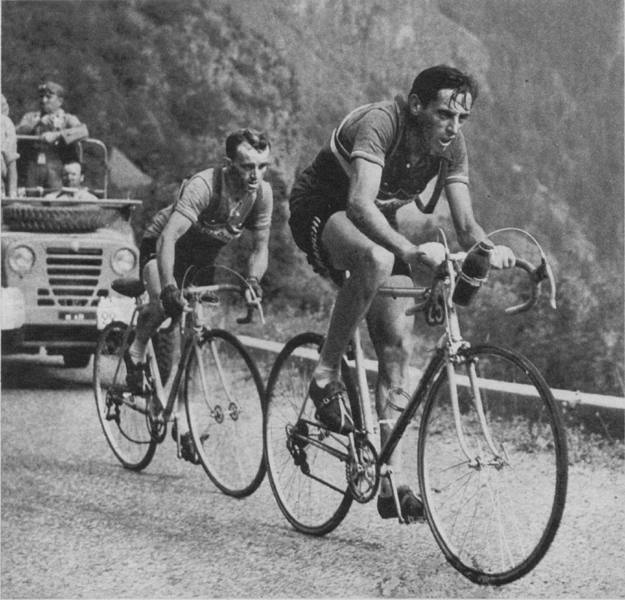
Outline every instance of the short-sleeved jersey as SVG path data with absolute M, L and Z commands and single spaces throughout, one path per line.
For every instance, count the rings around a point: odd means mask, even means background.
M 209 168 L 191 177 L 183 186 L 176 202 L 157 213 L 145 233 L 144 238 L 156 238 L 161 235 L 173 211 L 179 212 L 190 220 L 193 228 L 205 235 L 226 243 L 240 236 L 243 227 L 252 230 L 261 230 L 270 228 L 273 205 L 273 195 L 271 186 L 263 180 L 258 190 L 253 194 L 245 193 L 240 196 L 235 196 L 228 191 L 225 168 Z
M 319 153 L 310 167 L 304 172 L 300 182 L 304 187 L 313 186 L 317 195 L 323 195 L 330 201 L 345 206 L 349 189 L 349 181 L 354 158 L 361 158 L 378 165 L 382 168 L 381 184 L 376 199 L 376 205 L 384 212 L 386 207 L 393 210 L 416 199 L 438 173 L 444 160 L 448 163 L 444 185 L 456 182 L 469 183 L 468 162 L 465 142 L 461 131 L 443 154 L 434 156 L 425 149 L 421 152 L 411 150 L 408 141 L 408 107 L 404 100 L 399 97 L 394 100 L 365 105 L 351 112 L 333 133 L 329 142 Z M 305 200 L 305 195 L 294 194 L 292 198 L 292 204 Z

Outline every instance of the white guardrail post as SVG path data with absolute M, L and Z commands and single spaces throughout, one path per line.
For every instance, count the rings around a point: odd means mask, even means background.
M 557 389 L 552 388 L 551 390 L 555 399 L 573 405 L 581 404 L 614 409 L 625 410 L 625 398 Z M 278 342 L 239 335 L 237 336 L 244 345 L 250 348 L 278 354 L 286 344 Z M 497 389 L 516 393 L 520 395 L 534 394 L 535 390 L 532 386 L 521 384 L 515 384 L 499 382 L 492 380 L 482 380 L 482 387 L 489 389 Z M 371 360 L 365 360 L 365 367 L 367 371 L 377 373 L 377 361 Z M 299 350 L 301 356 L 316 359 L 317 354 L 313 351 Z M 468 385 L 467 377 L 460 377 L 460 384 Z M 416 379 L 422 374 L 415 368 L 414 373 Z

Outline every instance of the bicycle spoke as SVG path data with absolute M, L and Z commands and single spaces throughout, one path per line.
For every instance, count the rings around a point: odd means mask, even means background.
M 533 366 L 517 354 L 494 346 L 483 346 L 470 350 L 467 360 L 476 368 L 476 376 L 455 381 L 458 398 L 456 411 L 449 390 L 448 371 L 440 370 L 427 398 L 420 433 L 419 476 L 431 528 L 444 553 L 453 565 L 469 578 L 480 583 L 502 584 L 518 579 L 534 567 L 546 552 L 555 534 L 562 515 L 567 480 L 565 439 L 555 400 Z M 459 419 L 466 449 L 460 447 L 456 424 Z M 542 431 L 540 442 L 532 437 L 531 429 Z M 528 421 L 539 421 L 535 427 L 528 426 Z M 469 460 L 465 460 L 464 452 L 468 450 Z
M 260 375 L 252 360 L 236 337 L 222 330 L 212 330 L 204 333 L 201 341 L 190 355 L 186 368 L 184 393 L 190 429 L 202 466 L 213 482 L 226 494 L 237 497 L 242 497 L 251 494 L 261 483 L 265 473 L 262 434 L 264 389 Z
M 346 465 L 338 456 L 347 457 L 345 442 L 335 435 L 319 438 L 318 434 L 321 430 L 314 416 L 315 409 L 311 401 L 307 401 L 309 385 L 317 349 L 321 338 L 316 334 L 301 334 L 288 343 L 277 358 L 269 378 L 264 433 L 268 472 L 273 492 L 284 515 L 295 528 L 302 532 L 315 535 L 322 535 L 334 529 L 346 515 L 352 501 L 351 495 L 347 494 Z
M 140 471 L 150 463 L 156 449 L 156 444 L 151 435 L 145 412 L 131 402 L 125 389 L 126 370 L 123 357 L 130 343 L 128 326 L 123 323 L 111 323 L 102 332 L 94 358 L 94 389 L 99 419 L 110 447 L 117 458 L 127 468 Z

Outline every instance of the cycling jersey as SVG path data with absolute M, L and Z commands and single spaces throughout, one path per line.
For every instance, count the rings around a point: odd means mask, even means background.
M 326 196 L 329 203 L 341 210 L 345 209 L 353 160 L 359 157 L 382 167 L 381 183 L 375 203 L 384 213 L 388 209 L 395 211 L 400 207 L 417 199 L 429 183 L 439 173 L 442 161 L 447 161 L 448 167 L 444 183 L 463 182 L 469 184 L 467 152 L 463 135 L 460 131 L 455 139 L 441 155 L 433 156 L 425 148 L 422 152 L 410 150 L 407 141 L 407 106 L 404 100 L 398 97 L 393 102 L 389 101 L 366 105 L 351 112 L 333 133 L 329 142 L 319 153 L 310 167 L 303 172 L 293 190 L 290 201 L 292 207 L 300 202 L 305 202 L 308 190 Z
M 304 170 L 293 187 L 289 201 L 291 213 L 289 222 L 295 242 L 307 255 L 308 260 L 317 272 L 330 275 L 335 281 L 339 278 L 330 265 L 320 241 L 323 228 L 331 215 L 346 208 L 354 159 L 360 158 L 382 167 L 381 184 L 374 202 L 393 228 L 397 229 L 396 213 L 399 208 L 414 201 L 423 212 L 429 212 L 421 201 L 420 195 L 432 179 L 438 175 L 442 180 L 437 187 L 457 182 L 469 183 L 468 164 L 465 141 L 461 131 L 442 154 L 433 156 L 427 148 L 420 149 L 410 144 L 409 135 L 419 136 L 415 125 L 411 126 L 408 105 L 400 96 L 394 100 L 365 105 L 351 112 L 342 122 L 308 168 Z M 407 270 L 407 265 L 396 265 L 396 269 Z
M 270 228 L 273 203 L 273 195 L 271 186 L 263 180 L 256 193 L 246 193 L 239 197 L 232 195 L 227 189 L 225 178 L 225 168 L 210 168 L 196 174 L 183 184 L 177 201 L 159 212 L 145 232 L 144 238 L 158 238 L 164 229 L 174 211 L 181 213 L 192 222 L 192 227 L 197 233 L 225 244 L 240 236 L 244 227 L 251 230 L 261 230 Z

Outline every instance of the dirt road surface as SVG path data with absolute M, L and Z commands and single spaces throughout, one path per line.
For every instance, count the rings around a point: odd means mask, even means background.
M 266 479 L 255 496 L 238 501 L 222 495 L 199 468 L 176 459 L 174 442 L 169 439 L 159 448 L 152 464 L 140 475 L 123 469 L 110 451 L 98 423 L 90 385 L 91 369 L 67 370 L 54 367 L 61 359 L 42 357 L 7 357 L 2 361 L 2 480 L 1 581 L 3 598 L 295 598 L 324 597 L 574 598 L 616 598 L 625 596 L 625 512 L 623 471 L 595 466 L 571 466 L 566 512 L 554 544 L 540 565 L 525 578 L 502 588 L 485 588 L 470 583 L 446 563 L 426 524 L 403 526 L 378 519 L 374 503 L 355 506 L 337 530 L 324 538 L 310 538 L 294 531 L 279 512 Z

